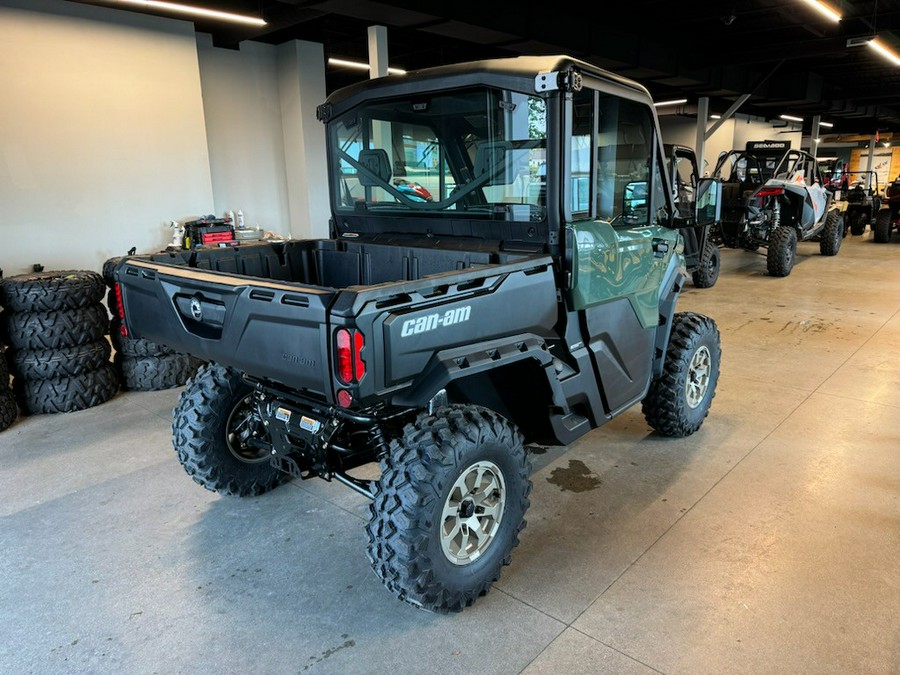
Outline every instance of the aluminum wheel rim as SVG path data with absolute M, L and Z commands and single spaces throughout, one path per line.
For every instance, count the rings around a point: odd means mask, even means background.
M 231 454 L 238 460 L 248 463 L 257 463 L 269 460 L 270 455 L 266 450 L 250 446 L 247 442 L 248 438 L 253 437 L 255 430 L 257 438 L 268 438 L 268 432 L 264 430 L 260 421 L 253 413 L 253 394 L 249 394 L 235 404 L 226 423 L 226 443 Z
M 480 558 L 491 545 L 496 537 L 503 516 L 507 495 L 503 474 L 497 465 L 488 461 L 481 461 L 473 464 L 463 471 L 451 487 L 442 512 L 440 530 L 441 546 L 446 558 L 455 565 L 467 565 Z
M 685 387 L 686 400 L 689 407 L 693 409 L 698 407 L 704 399 L 709 386 L 712 361 L 709 349 L 705 346 L 701 346 L 694 354 L 689 365 Z

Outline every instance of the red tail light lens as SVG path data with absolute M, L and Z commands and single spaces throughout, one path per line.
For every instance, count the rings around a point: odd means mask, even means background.
M 341 328 L 336 332 L 336 345 L 337 373 L 340 380 L 347 385 L 353 382 L 353 364 L 351 344 L 352 340 L 350 332 L 346 329 Z
M 115 292 L 118 317 L 120 320 L 120 332 L 123 337 L 127 337 L 128 333 L 125 321 L 125 315 L 122 290 L 120 285 L 117 281 L 115 284 Z
M 365 363 L 362 359 L 360 353 L 364 346 L 364 337 L 362 333 L 358 331 L 354 331 L 353 340 L 354 350 L 354 370 L 355 380 L 358 381 L 362 379 L 366 372 L 366 367 Z
M 340 381 L 345 384 L 354 384 L 359 382 L 364 376 L 366 372 L 366 365 L 361 356 L 361 351 L 365 345 L 364 336 L 360 331 L 353 329 L 340 328 L 335 333 L 336 352 L 336 360 L 337 374 Z
M 784 189 L 781 187 L 776 187 L 762 187 L 757 193 L 756 197 L 763 197 L 778 196 L 784 194 Z

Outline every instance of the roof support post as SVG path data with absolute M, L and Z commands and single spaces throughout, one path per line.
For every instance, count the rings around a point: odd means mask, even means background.
M 367 28 L 370 79 L 388 76 L 388 52 L 387 29 L 385 26 L 375 25 Z
M 698 100 L 697 124 L 695 154 L 698 165 L 697 169 L 701 175 L 705 175 L 705 142 L 708 137 L 706 129 L 708 119 L 709 97 L 700 97 Z
M 812 125 L 810 137 L 810 143 L 809 152 L 813 157 L 817 157 L 817 155 L 820 127 L 821 115 L 815 115 L 812 120 Z

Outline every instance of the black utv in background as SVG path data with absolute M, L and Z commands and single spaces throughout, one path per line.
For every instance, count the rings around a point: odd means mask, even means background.
M 863 235 L 867 224 L 873 224 L 876 215 L 881 207 L 881 194 L 879 190 L 877 173 L 870 171 L 850 173 L 848 182 L 849 187 L 844 194 L 847 204 L 844 214 L 845 220 L 852 235 Z
M 333 93 L 318 111 L 327 131 L 332 237 L 127 257 L 115 269 L 128 335 L 171 346 L 209 361 L 182 393 L 173 421 L 174 447 L 188 475 L 207 489 L 239 496 L 259 495 L 293 478 L 337 480 L 371 499 L 367 552 L 377 575 L 397 597 L 428 610 L 459 611 L 487 592 L 510 558 L 524 524 L 531 486 L 525 442 L 567 444 L 640 402 L 649 426 L 665 436 L 685 436 L 699 430 L 715 394 L 721 351 L 718 330 L 710 317 L 674 311 L 685 280 L 680 229 L 706 227 L 717 219 L 718 185 L 708 178 L 696 181 L 690 207 L 676 206 L 652 101 L 643 86 L 569 57 L 524 57 L 442 67 L 368 81 Z M 380 464 L 380 478 L 370 481 L 350 472 L 372 461 Z

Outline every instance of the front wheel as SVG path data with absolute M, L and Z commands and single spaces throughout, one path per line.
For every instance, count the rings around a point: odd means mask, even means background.
M 692 277 L 694 285 L 699 288 L 710 288 L 715 285 L 719 275 L 720 267 L 720 252 L 718 246 L 709 240 L 706 245 L 703 252 L 698 269 L 692 273 Z
M 844 219 L 839 212 L 835 211 L 827 216 L 820 240 L 820 254 L 827 256 L 833 256 L 837 254 L 840 249 L 843 239 Z
M 721 359 L 721 348 L 719 332 L 713 320 L 703 315 L 692 313 L 676 313 L 674 319 L 661 377 L 654 381 L 642 403 L 642 410 L 648 424 L 659 433 L 671 437 L 686 437 L 699 429 L 707 415 L 715 394 Z
M 518 544 L 518 533 L 525 525 L 524 515 L 529 505 L 530 469 L 521 435 L 508 420 L 482 407 L 453 405 L 429 415 L 423 414 L 405 427 L 401 438 L 394 441 L 381 463 L 382 475 L 369 513 L 367 554 L 379 579 L 400 599 L 427 610 L 444 613 L 461 610 L 489 591 L 504 565 L 509 564 L 512 549 Z
M 882 209 L 877 214 L 873 228 L 874 240 L 877 243 L 889 243 L 891 232 L 891 213 L 890 209 Z
M 256 496 L 274 488 L 291 478 L 270 464 L 269 436 L 255 410 L 252 388 L 244 382 L 239 372 L 216 364 L 209 364 L 202 367 L 181 394 L 173 418 L 173 445 L 183 467 L 195 482 L 209 490 L 236 496 Z

